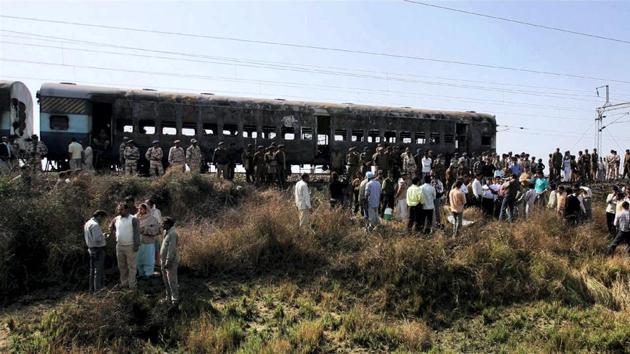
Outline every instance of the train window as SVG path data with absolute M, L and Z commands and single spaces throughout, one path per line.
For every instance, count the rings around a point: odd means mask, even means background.
M 400 137 L 402 141 L 402 143 L 409 144 L 412 142 L 411 135 L 411 133 L 409 132 L 401 132 L 400 135 Z
M 430 141 L 429 139 L 430 144 L 435 145 L 441 144 L 440 143 L 440 133 L 436 132 L 430 134 Z
M 306 127 L 302 127 L 301 130 L 301 139 L 304 140 L 312 140 L 313 138 L 313 132 L 312 128 Z
M 250 138 L 254 139 L 258 137 L 258 134 L 257 129 L 255 125 L 244 125 L 242 134 L 244 138 Z
M 235 124 L 224 124 L 222 133 L 223 133 L 224 136 L 238 136 L 238 126 Z
M 117 120 L 116 124 L 117 130 L 118 130 L 125 133 L 132 133 L 133 131 L 133 127 L 132 122 L 131 120 L 127 120 L 121 119 L 123 120 Z
M 415 133 L 416 143 L 417 145 L 421 145 L 426 144 L 426 137 L 424 132 L 417 132 Z
M 276 136 L 276 127 L 272 126 L 263 126 L 262 131 L 262 138 L 265 139 L 274 139 Z
M 384 134 L 384 141 L 388 143 L 396 143 L 397 136 L 395 131 L 386 131 Z
M 196 123 L 183 123 L 182 128 L 182 135 L 187 136 L 196 136 L 196 133 L 197 127 Z
M 368 133 L 367 141 L 371 143 L 380 143 L 381 141 L 380 132 L 377 130 L 370 130 Z
M 162 122 L 162 135 L 177 135 L 177 131 L 176 124 L 175 122 L 168 122 L 164 121 L 166 122 Z
M 354 142 L 361 142 L 365 140 L 364 133 L 364 131 L 362 130 L 352 130 L 351 137 L 351 141 Z
M 481 140 L 481 144 L 485 146 L 490 146 L 492 143 L 492 137 L 488 136 L 482 136 Z
M 139 129 L 141 134 L 144 134 L 151 135 L 155 134 L 156 128 L 154 122 L 154 121 L 145 120 L 141 120 L 139 123 Z
M 204 123 L 203 126 L 203 130 L 205 135 L 217 135 L 217 126 L 216 124 L 208 123 Z
M 334 141 L 346 141 L 347 139 L 347 131 L 343 129 L 336 129 L 334 135 Z
M 329 136 L 326 134 L 318 134 L 317 137 L 317 145 L 329 145 Z
M 455 142 L 454 139 L 454 135 L 450 134 L 446 134 L 444 137 L 444 140 L 445 144 L 453 144 Z
M 64 115 L 53 115 L 49 117 L 50 121 L 50 129 L 53 130 L 68 130 L 69 128 L 69 120 L 68 116 Z
M 295 138 L 295 131 L 293 127 L 284 127 L 283 125 L 282 130 L 282 136 L 284 140 L 294 140 Z

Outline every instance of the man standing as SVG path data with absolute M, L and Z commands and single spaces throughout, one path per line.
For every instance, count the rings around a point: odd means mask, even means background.
M 106 237 L 103 233 L 100 226 L 106 216 L 106 212 L 102 210 L 98 210 L 92 214 L 92 218 L 85 223 L 84 228 L 84 236 L 89 255 L 90 264 L 89 279 L 89 290 L 91 294 L 98 292 L 103 286 L 105 253 L 106 243 Z
M 431 176 L 427 174 L 424 177 L 424 183 L 421 187 L 422 197 L 423 202 L 422 205 L 422 216 L 420 220 L 420 226 L 424 225 L 424 234 L 429 234 L 432 232 L 432 228 L 434 211 L 434 201 L 436 198 L 436 190 L 431 184 Z
M 77 142 L 76 138 L 73 137 L 68 147 L 70 170 L 77 170 L 82 168 L 82 161 L 83 149 L 82 145 Z
M 508 182 L 504 183 L 503 187 L 505 191 L 505 194 L 502 202 L 500 214 L 499 219 L 500 221 L 504 219 L 504 215 L 507 218 L 508 222 L 514 221 L 514 212 L 516 200 L 517 195 L 520 190 L 520 186 L 517 175 L 513 175 Z
M 624 156 L 624 168 L 623 172 L 622 179 L 626 177 L 626 176 L 630 178 L 630 149 L 627 149 Z
M 124 153 L 126 147 L 129 139 L 128 137 L 123 137 L 123 139 L 119 147 L 119 155 L 120 169 L 123 170 L 124 170 L 125 166 L 125 162 Z
M 481 208 L 481 204 L 483 195 L 483 187 L 481 183 L 482 174 L 477 174 L 474 179 L 471 186 L 475 201 L 476 205 Z
M 407 174 L 410 177 L 416 176 L 417 171 L 417 167 L 416 163 L 415 158 L 412 153 L 410 148 L 406 146 L 405 152 L 401 155 L 402 160 L 403 172 Z
M 255 177 L 255 181 L 257 185 L 263 184 L 265 177 L 266 170 L 265 157 L 265 152 L 263 146 L 258 146 L 255 154 L 254 155 Z
M 555 153 L 552 156 L 552 163 L 549 168 L 553 168 L 554 172 L 554 181 L 558 179 L 560 176 L 560 172 L 562 169 L 563 161 L 563 157 L 561 151 L 560 153 L 560 148 L 557 148 Z
M 168 162 L 170 166 L 173 170 L 181 172 L 185 172 L 185 164 L 186 158 L 184 149 L 180 146 L 181 140 L 175 140 L 173 145 L 169 150 L 168 158 Z
M 277 182 L 280 189 L 284 189 L 284 184 L 286 180 L 287 172 L 286 155 L 285 150 L 285 146 L 282 144 L 280 144 L 274 156 L 277 164 Z M 343 161 L 341 163 L 343 166 Z
M 254 159 L 254 150 L 252 144 L 248 144 L 247 149 L 242 152 L 241 159 L 242 163 L 245 170 L 246 178 L 246 183 L 253 183 L 254 181 L 255 170 Z
M 88 171 L 94 171 L 94 164 L 93 166 L 94 158 L 94 153 L 92 148 L 89 144 L 85 147 L 84 151 L 83 162 L 83 168 Z
M 116 243 L 116 249 L 117 261 L 120 274 L 120 284 L 123 288 L 128 287 L 131 289 L 136 289 L 136 261 L 137 253 L 141 243 L 138 219 L 129 214 L 128 208 L 123 204 L 118 204 L 117 211 L 118 216 L 114 219 L 110 227 L 110 234 L 115 235 Z
M 466 202 L 466 198 L 463 192 L 461 192 L 461 187 L 463 183 L 461 180 L 457 180 L 452 188 L 449 193 L 449 199 L 450 207 L 454 220 L 453 237 L 457 237 L 462 226 L 463 220 L 463 212 L 464 206 Z
M 365 192 L 365 196 L 367 201 L 368 215 L 368 231 L 374 230 L 380 223 L 379 214 L 379 210 L 381 194 L 381 185 L 372 172 L 367 172 L 368 181 L 369 181 L 366 185 Z
M 127 145 L 124 150 L 125 168 L 125 173 L 128 175 L 137 175 L 137 170 L 138 161 L 140 158 L 140 153 L 133 140 L 128 140 Z
M 346 163 L 348 166 L 348 174 L 347 174 L 351 179 L 355 177 L 360 166 L 360 156 L 357 151 L 355 147 L 350 147 L 348 152 L 346 156 Z
M 201 150 L 196 139 L 192 138 L 190 141 L 191 145 L 186 149 L 186 160 L 190 169 L 192 173 L 201 173 L 202 155 Z
M 309 175 L 307 174 L 303 174 L 300 181 L 297 182 L 295 186 L 295 191 L 294 193 L 296 206 L 298 210 L 299 216 L 299 228 L 310 228 L 310 215 L 311 205 L 310 192 L 308 187 Z
M 163 159 L 163 151 L 159 144 L 160 144 L 159 140 L 154 140 L 152 143 L 153 146 L 149 148 L 145 154 L 145 158 L 149 161 L 149 172 L 150 176 L 161 176 L 164 172 L 162 161 Z
M 607 156 L 608 171 L 607 172 L 607 180 L 611 181 L 617 179 L 618 175 L 619 156 L 617 156 L 616 151 L 612 150 L 611 149 L 611 153 Z
M 426 152 L 425 152 L 421 160 L 421 166 L 422 177 L 423 179 L 426 175 L 427 177 L 431 171 L 432 165 L 432 159 L 428 156 Z
M 166 296 L 165 301 L 175 304 L 179 301 L 178 274 L 177 276 L 179 261 L 177 251 L 178 235 L 174 225 L 173 219 L 169 217 L 165 217 L 162 226 L 164 230 L 164 237 L 160 251 L 162 275 L 166 290 Z
M 41 171 L 42 167 L 41 163 L 43 158 L 48 154 L 48 150 L 45 144 L 41 141 L 39 139 L 37 135 L 32 135 L 30 143 L 26 147 L 26 153 L 28 158 L 28 162 L 32 167 L 33 173 Z
M 415 231 L 419 232 L 421 227 L 420 223 L 422 219 L 422 201 L 423 195 L 422 190 L 420 186 L 420 178 L 416 176 L 413 177 L 411 186 L 408 187 L 406 195 L 406 202 L 409 207 L 409 215 L 407 227 L 408 232 L 411 233 L 413 230 L 415 224 Z
M 629 211 L 630 205 L 628 201 L 624 201 L 621 205 L 621 213 L 615 217 L 614 222 L 614 226 L 616 226 L 618 231 L 616 236 L 612 243 L 608 246 L 607 251 L 607 255 L 612 255 L 617 247 L 621 242 L 625 242 L 630 244 L 630 213 Z M 630 255 L 630 248 L 628 248 L 628 252 Z
M 594 181 L 598 180 L 599 160 L 597 149 L 595 149 L 597 148 L 593 149 L 593 153 L 591 155 L 591 176 Z
M 444 186 L 442 182 L 439 177 L 440 176 L 433 171 L 431 173 L 432 180 L 431 185 L 435 188 L 436 192 L 436 197 L 434 200 L 434 211 L 435 213 L 434 218 L 436 227 L 443 228 L 441 216 L 442 208 L 441 208 L 444 191 Z
M 3 135 L 2 139 L 2 143 L 0 145 L 0 174 L 8 174 L 11 169 L 11 147 L 7 137 Z
M 223 142 L 219 142 L 217 147 L 214 151 L 213 156 L 213 163 L 215 164 L 217 181 L 222 175 L 222 179 L 229 179 L 228 170 L 229 159 L 227 151 L 223 148 L 224 144 Z

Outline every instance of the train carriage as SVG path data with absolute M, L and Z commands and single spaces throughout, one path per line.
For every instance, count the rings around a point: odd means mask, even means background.
M 25 146 L 25 140 L 31 137 L 33 130 L 33 101 L 32 96 L 26 85 L 19 81 L 4 81 L 0 80 L 0 136 L 8 136 L 12 135 L 17 136 L 17 140 L 23 150 Z
M 41 109 L 40 118 L 42 137 L 49 147 L 51 160 L 65 159 L 69 138 L 74 137 L 81 141 L 93 143 L 98 136 L 107 137 L 109 144 L 106 153 L 111 159 L 118 159 L 118 148 L 124 137 L 131 137 L 144 152 L 156 138 L 166 152 L 175 140 L 182 140 L 185 146 L 192 137 L 197 139 L 209 158 L 213 149 L 221 141 L 233 149 L 241 150 L 249 144 L 267 146 L 274 142 L 286 146 L 288 164 L 305 164 L 328 165 L 332 154 L 345 153 L 350 146 L 374 148 L 377 144 L 403 144 L 414 149 L 431 150 L 438 153 L 495 151 L 496 124 L 494 115 L 471 112 L 455 112 L 361 105 L 324 103 L 218 96 L 209 93 L 193 94 L 162 92 L 147 89 L 132 90 L 63 84 L 43 84 L 38 94 Z

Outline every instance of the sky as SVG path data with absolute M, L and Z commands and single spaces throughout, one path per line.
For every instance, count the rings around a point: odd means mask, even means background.
M 23 80 L 34 95 L 43 82 L 61 82 L 131 88 L 154 88 L 162 91 L 207 92 L 227 95 L 332 102 L 349 102 L 401 107 L 483 112 L 497 115 L 497 152 L 530 152 L 537 156 L 545 156 L 557 147 L 574 152 L 595 146 L 597 107 L 604 103 L 604 97 L 596 95 L 596 87 L 609 84 L 612 103 L 630 102 L 630 44 L 581 36 L 484 18 L 400 1 L 101 1 L 16 1 L 0 0 L 0 79 Z M 449 1 L 428 3 L 630 41 L 630 2 L 579 1 Z M 603 131 L 603 150 L 624 150 L 630 146 L 630 109 L 608 112 L 603 124 L 612 124 Z M 8 18 L 3 16 L 20 17 L 151 30 L 153 33 Z M 456 64 L 452 62 L 462 62 L 549 72 L 555 75 Z M 310 48 L 272 44 L 268 42 L 297 44 Z M 191 33 L 197 36 L 172 35 L 163 32 Z M 316 49 L 312 47 L 338 48 L 350 51 Z

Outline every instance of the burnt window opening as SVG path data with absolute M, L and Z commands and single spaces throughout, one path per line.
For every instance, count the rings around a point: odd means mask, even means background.
M 217 125 L 212 123 L 204 123 L 203 126 L 203 131 L 205 135 L 217 135 Z
M 384 141 L 388 143 L 396 143 L 397 139 L 397 135 L 395 131 L 386 131 L 384 134 Z
M 118 131 L 125 133 L 133 133 L 133 125 L 131 120 L 126 120 L 122 119 L 124 120 L 117 120 L 117 122 L 116 126 Z
M 466 134 L 468 125 L 466 124 L 458 124 L 460 123 L 456 124 L 456 134 L 460 135 L 465 134 Z
M 346 141 L 347 139 L 347 131 L 343 129 L 336 129 L 334 135 L 334 141 Z
M 49 117 L 50 121 L 50 129 L 53 130 L 68 130 L 69 128 L 69 117 L 66 115 L 53 115 Z
M 416 132 L 415 134 L 416 144 L 419 145 L 423 145 L 427 143 L 426 138 L 426 136 L 424 132 Z
M 363 130 L 352 130 L 351 135 L 351 141 L 354 142 L 361 142 L 365 141 L 365 137 L 364 132 Z
M 380 132 L 377 130 L 370 130 L 368 133 L 367 141 L 370 143 L 380 143 L 381 141 Z
M 454 135 L 450 134 L 446 134 L 444 137 L 444 140 L 445 144 L 453 144 L 455 142 Z
M 196 123 L 183 123 L 182 128 L 182 135 L 187 136 L 196 136 L 197 134 L 197 127 Z
M 482 136 L 481 139 L 481 144 L 485 146 L 489 146 L 492 145 L 492 137 L 488 136 Z
M 263 126 L 262 131 L 262 138 L 265 139 L 274 139 L 276 136 L 276 127 L 272 126 Z
M 295 129 L 292 127 L 285 127 L 283 126 L 281 130 L 282 130 L 282 138 L 285 140 L 295 140 Z
M 256 139 L 258 136 L 257 127 L 254 125 L 244 125 L 243 130 L 242 136 L 245 138 L 249 138 Z
M 162 135 L 177 135 L 177 130 L 176 123 L 174 122 L 162 122 Z
M 224 124 L 222 132 L 223 136 L 238 136 L 238 125 L 234 124 Z
M 440 144 L 440 133 L 431 133 L 430 136 L 429 143 L 432 145 L 436 145 Z
M 313 140 L 313 132 L 312 128 L 308 127 L 302 127 L 301 130 L 301 139 L 304 140 Z
M 156 131 L 155 122 L 151 120 L 142 120 L 140 121 L 139 122 L 139 130 L 141 134 L 151 135 L 155 134 Z
M 413 143 L 412 142 L 411 132 L 402 132 L 401 131 L 400 136 L 402 143 L 409 144 Z
M 326 134 L 318 134 L 317 137 L 317 145 L 329 145 L 329 136 Z

